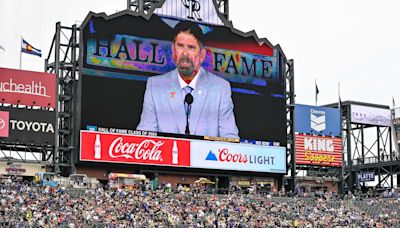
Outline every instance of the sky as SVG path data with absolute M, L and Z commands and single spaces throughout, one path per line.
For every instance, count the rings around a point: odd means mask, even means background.
M 292 0 L 229 0 L 229 16 L 235 28 L 244 32 L 255 30 L 259 37 L 265 37 L 274 45 L 280 45 L 288 59 L 294 59 L 295 67 L 295 83 L 296 103 L 315 105 L 315 82 L 320 90 L 318 97 L 318 105 L 338 102 L 339 86 L 342 100 L 348 100 L 392 106 L 392 96 L 396 102 L 396 106 L 400 106 L 400 59 L 398 55 L 400 51 L 400 0 L 304 0 L 300 1 Z M 19 69 L 20 59 L 20 45 L 22 37 L 35 47 L 42 50 L 43 58 L 22 54 L 22 70 L 44 71 L 44 59 L 47 57 L 55 30 L 55 24 L 59 21 L 64 27 L 81 23 L 89 11 L 110 14 L 126 9 L 126 0 L 87 0 L 83 1 L 73 0 L 0 0 L 0 44 L 6 51 L 0 50 L 0 67 Z

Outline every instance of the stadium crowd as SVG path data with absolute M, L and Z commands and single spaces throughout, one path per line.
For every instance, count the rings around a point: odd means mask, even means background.
M 0 227 L 130 227 L 253 227 L 376 227 L 400 227 L 400 202 L 398 192 L 394 191 L 391 198 L 358 198 L 349 194 L 346 198 L 339 198 L 329 193 L 322 193 L 311 195 L 307 197 L 279 197 L 254 193 L 247 194 L 235 192 L 223 195 L 202 193 L 196 190 L 169 192 L 162 189 L 154 191 L 149 188 L 136 189 L 129 191 L 121 189 L 112 190 L 102 188 L 81 190 L 73 189 L 43 187 L 24 182 L 16 182 L 8 178 L 0 184 Z

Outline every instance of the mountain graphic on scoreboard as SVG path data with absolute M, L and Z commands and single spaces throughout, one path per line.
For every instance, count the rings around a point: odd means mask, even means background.
M 210 150 L 205 160 L 214 161 L 218 161 L 218 160 L 215 154 Z

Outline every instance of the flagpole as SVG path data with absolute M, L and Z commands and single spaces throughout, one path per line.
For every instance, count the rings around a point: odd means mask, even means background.
M 394 96 L 392 96 L 392 103 L 393 109 L 394 109 L 396 105 L 395 102 Z
M 341 101 L 340 88 L 340 82 L 338 82 L 338 103 L 339 117 L 340 133 L 341 147 L 342 149 L 341 153 L 342 159 L 342 164 L 340 168 L 340 174 L 339 179 L 340 177 L 340 183 L 339 185 L 341 194 L 344 194 L 344 175 L 345 171 L 344 164 L 344 160 L 345 156 L 344 154 L 343 131 L 343 115 L 341 107 L 342 103 Z
M 22 50 L 21 49 L 23 40 L 22 42 L 23 39 L 21 35 L 20 51 L 20 55 L 19 68 L 21 71 L 22 67 Z
M 315 80 L 315 106 L 317 106 L 317 101 L 318 93 L 318 89 L 316 81 L 316 78 Z
M 392 118 L 391 125 L 392 139 L 393 139 L 395 143 L 394 142 L 394 147 L 395 151 L 394 156 L 400 156 L 400 151 L 398 141 L 398 139 L 395 127 L 394 121 L 396 116 L 395 115 L 395 108 L 396 106 L 394 97 L 392 94 L 392 105 L 393 107 L 391 111 L 391 120 Z
M 340 82 L 338 82 L 338 97 L 339 101 L 338 99 L 338 105 L 342 105 L 341 104 L 341 100 L 340 87 Z M 341 108 L 340 106 L 338 107 Z

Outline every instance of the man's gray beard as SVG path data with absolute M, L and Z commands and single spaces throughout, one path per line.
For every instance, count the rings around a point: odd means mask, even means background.
M 178 65 L 178 71 L 180 74 L 181 75 L 187 77 L 192 76 L 192 75 L 194 71 L 194 67 L 190 66 L 192 67 L 179 67 Z
M 178 68 L 178 72 L 183 76 L 187 77 L 192 76 L 192 75 L 194 71 L 193 61 L 188 57 L 184 56 L 179 59 Z M 190 64 L 190 66 L 181 66 L 179 65 L 183 62 L 186 62 Z

